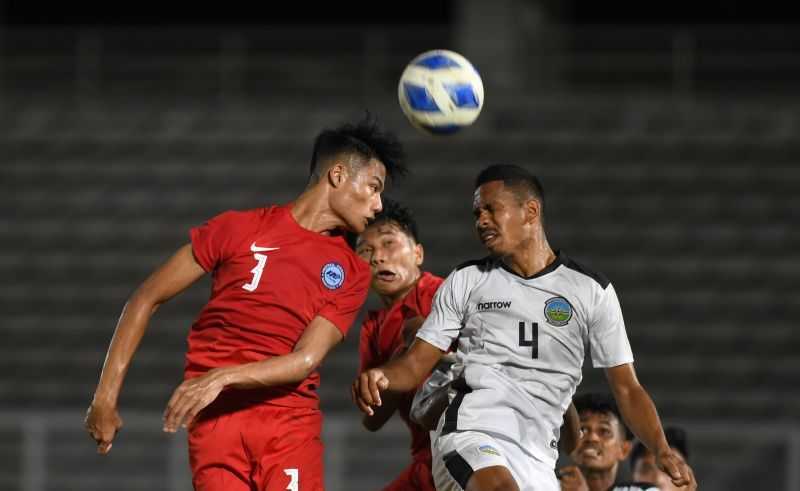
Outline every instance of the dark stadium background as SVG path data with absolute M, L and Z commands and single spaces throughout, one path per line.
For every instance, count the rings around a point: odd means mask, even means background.
M 551 243 L 609 275 L 620 295 L 640 377 L 653 396 L 666 423 L 683 425 L 689 431 L 691 460 L 703 490 L 800 489 L 800 337 L 798 333 L 800 137 L 800 9 L 775 2 L 588 2 L 471 0 L 443 2 L 284 4 L 229 2 L 176 6 L 166 2 L 1 2 L 0 15 L 0 210 L 0 490 L 189 489 L 183 437 L 160 433 L 160 412 L 180 377 L 187 329 L 208 293 L 208 282 L 196 286 L 158 311 L 131 368 L 120 402 L 126 425 L 108 457 L 98 457 L 81 424 L 117 317 L 126 298 L 151 269 L 188 239 L 187 229 L 224 210 L 289 200 L 303 188 L 312 138 L 319 130 L 371 110 L 406 142 L 414 174 L 388 192 L 417 210 L 430 271 L 445 275 L 456 263 L 483 254 L 471 230 L 471 179 L 486 163 L 514 162 L 538 172 L 548 193 L 547 221 Z M 358 327 L 324 365 L 321 395 L 325 407 L 328 489 L 372 490 L 391 479 L 408 460 L 405 430 L 397 423 L 374 435 L 361 430 L 347 391 L 357 366 Z M 476 64 L 486 85 L 486 106 L 475 126 L 454 137 L 439 139 L 417 133 L 404 121 L 396 102 L 396 82 L 406 62 L 421 51 L 440 47 L 458 50 Z M 603 375 L 587 366 L 580 391 L 604 389 Z

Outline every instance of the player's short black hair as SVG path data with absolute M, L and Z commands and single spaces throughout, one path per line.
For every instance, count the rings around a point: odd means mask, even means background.
M 573 397 L 573 403 L 579 415 L 584 412 L 600 414 L 613 414 L 617 420 L 623 436 L 624 440 L 631 440 L 633 436 L 623 421 L 615 400 L 609 393 L 590 392 Z
M 409 208 L 394 200 L 389 198 L 383 198 L 383 209 L 371 220 L 368 226 L 384 223 L 396 224 L 401 230 L 414 240 L 414 242 L 419 243 L 419 235 L 416 220 L 413 213 Z
M 495 164 L 487 167 L 480 172 L 476 179 L 474 188 L 476 189 L 485 183 L 493 181 L 502 181 L 505 186 L 511 189 L 517 198 L 522 202 L 532 197 L 541 203 L 542 213 L 545 207 L 545 196 L 543 187 L 539 179 L 527 170 L 519 166 L 506 164 Z
M 405 156 L 402 145 L 394 134 L 381 128 L 373 117 L 368 112 L 364 118 L 355 123 L 347 123 L 333 129 L 326 129 L 319 133 L 315 139 L 310 165 L 309 176 L 310 181 L 314 182 L 320 178 L 323 170 L 321 166 L 326 160 L 344 153 L 354 154 L 362 157 L 365 163 L 374 158 L 382 162 L 390 178 L 404 175 L 408 172 L 404 162 Z
M 680 452 L 684 458 L 688 463 L 689 457 L 688 442 L 687 433 L 683 428 L 675 426 L 669 426 L 664 428 L 664 432 L 669 446 L 674 449 Z M 632 450 L 630 456 L 630 464 L 632 468 L 636 465 L 637 461 L 643 457 L 648 451 L 642 442 L 637 441 Z

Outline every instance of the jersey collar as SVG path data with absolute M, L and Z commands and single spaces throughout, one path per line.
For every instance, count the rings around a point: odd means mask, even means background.
M 501 260 L 498 261 L 502 269 L 511 274 L 519 278 L 526 280 L 535 279 L 555 271 L 561 265 L 566 263 L 567 259 L 566 255 L 560 250 L 555 250 L 555 259 L 544 268 L 538 272 L 530 276 L 524 276 L 517 273 L 510 268 Z

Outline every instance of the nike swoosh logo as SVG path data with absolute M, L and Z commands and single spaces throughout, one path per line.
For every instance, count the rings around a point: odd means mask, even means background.
M 279 247 L 258 247 L 254 241 L 251 245 L 250 250 L 253 252 L 265 252 L 272 251 L 280 249 Z

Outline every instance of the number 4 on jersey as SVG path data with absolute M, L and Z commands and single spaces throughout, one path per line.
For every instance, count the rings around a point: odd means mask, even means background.
M 532 349 L 532 353 L 531 357 L 535 359 L 538 358 L 538 323 L 531 323 L 531 335 L 529 340 L 526 331 L 526 324 L 523 320 L 518 323 L 519 329 L 519 346 L 526 347 L 530 346 Z

